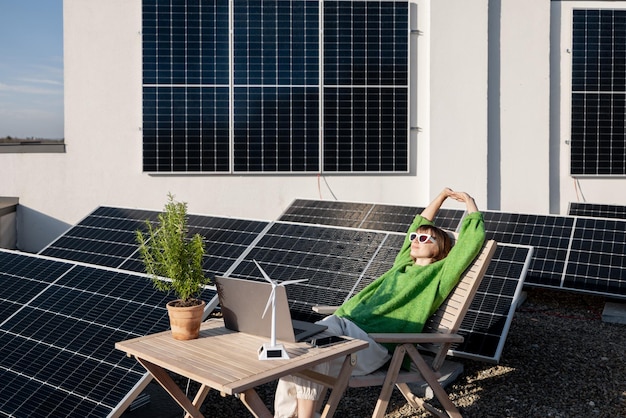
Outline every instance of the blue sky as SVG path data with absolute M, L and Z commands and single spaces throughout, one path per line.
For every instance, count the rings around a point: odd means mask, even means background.
M 63 117 L 63 0 L 0 0 L 0 138 L 7 136 L 26 138 L 32 137 L 54 139 L 64 138 Z

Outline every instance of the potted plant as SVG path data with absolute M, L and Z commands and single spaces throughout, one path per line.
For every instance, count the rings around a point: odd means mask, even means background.
M 211 281 L 205 275 L 202 268 L 202 262 L 205 251 L 203 238 L 198 233 L 189 238 L 188 225 L 187 202 L 176 202 L 172 194 L 168 192 L 168 200 L 164 208 L 164 212 L 159 214 L 157 226 L 146 220 L 147 233 L 138 230 L 136 234 L 140 256 L 146 272 L 150 277 L 155 288 L 166 293 L 173 292 L 177 299 L 167 303 L 168 312 L 173 338 L 180 340 L 194 339 L 198 337 L 205 305 L 199 298 L 204 286 Z

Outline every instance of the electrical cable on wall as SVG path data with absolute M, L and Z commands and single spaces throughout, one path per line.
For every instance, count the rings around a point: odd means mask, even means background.
M 580 186 L 579 180 L 578 178 L 574 178 L 574 185 L 577 198 L 577 202 L 580 202 L 582 196 L 582 202 L 586 202 L 584 195 Z
M 318 173 L 317 176 L 318 189 L 318 193 L 321 201 L 322 200 L 323 200 L 321 189 L 321 184 L 320 179 L 323 179 L 329 192 L 330 192 L 335 201 L 339 200 L 337 198 L 330 187 L 325 177 L 320 173 Z

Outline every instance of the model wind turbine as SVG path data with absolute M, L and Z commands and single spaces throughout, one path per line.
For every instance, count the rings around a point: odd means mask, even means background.
M 258 356 L 259 360 L 288 359 L 289 357 L 282 344 L 276 344 L 276 314 L 275 295 L 277 287 L 300 282 L 303 282 L 309 279 L 288 280 L 279 283 L 271 279 L 262 268 L 256 260 L 253 260 L 265 279 L 267 281 L 272 285 L 272 289 L 262 316 L 263 319 L 270 305 L 272 307 L 271 330 L 271 338 L 270 343 L 264 343 L 259 349 Z

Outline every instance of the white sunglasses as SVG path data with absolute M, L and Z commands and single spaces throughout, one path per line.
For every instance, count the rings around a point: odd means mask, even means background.
M 414 232 L 413 232 L 409 234 L 409 237 L 410 241 L 417 239 L 419 243 L 425 243 L 429 241 L 433 242 L 434 244 L 437 240 L 429 234 L 420 233 Z

